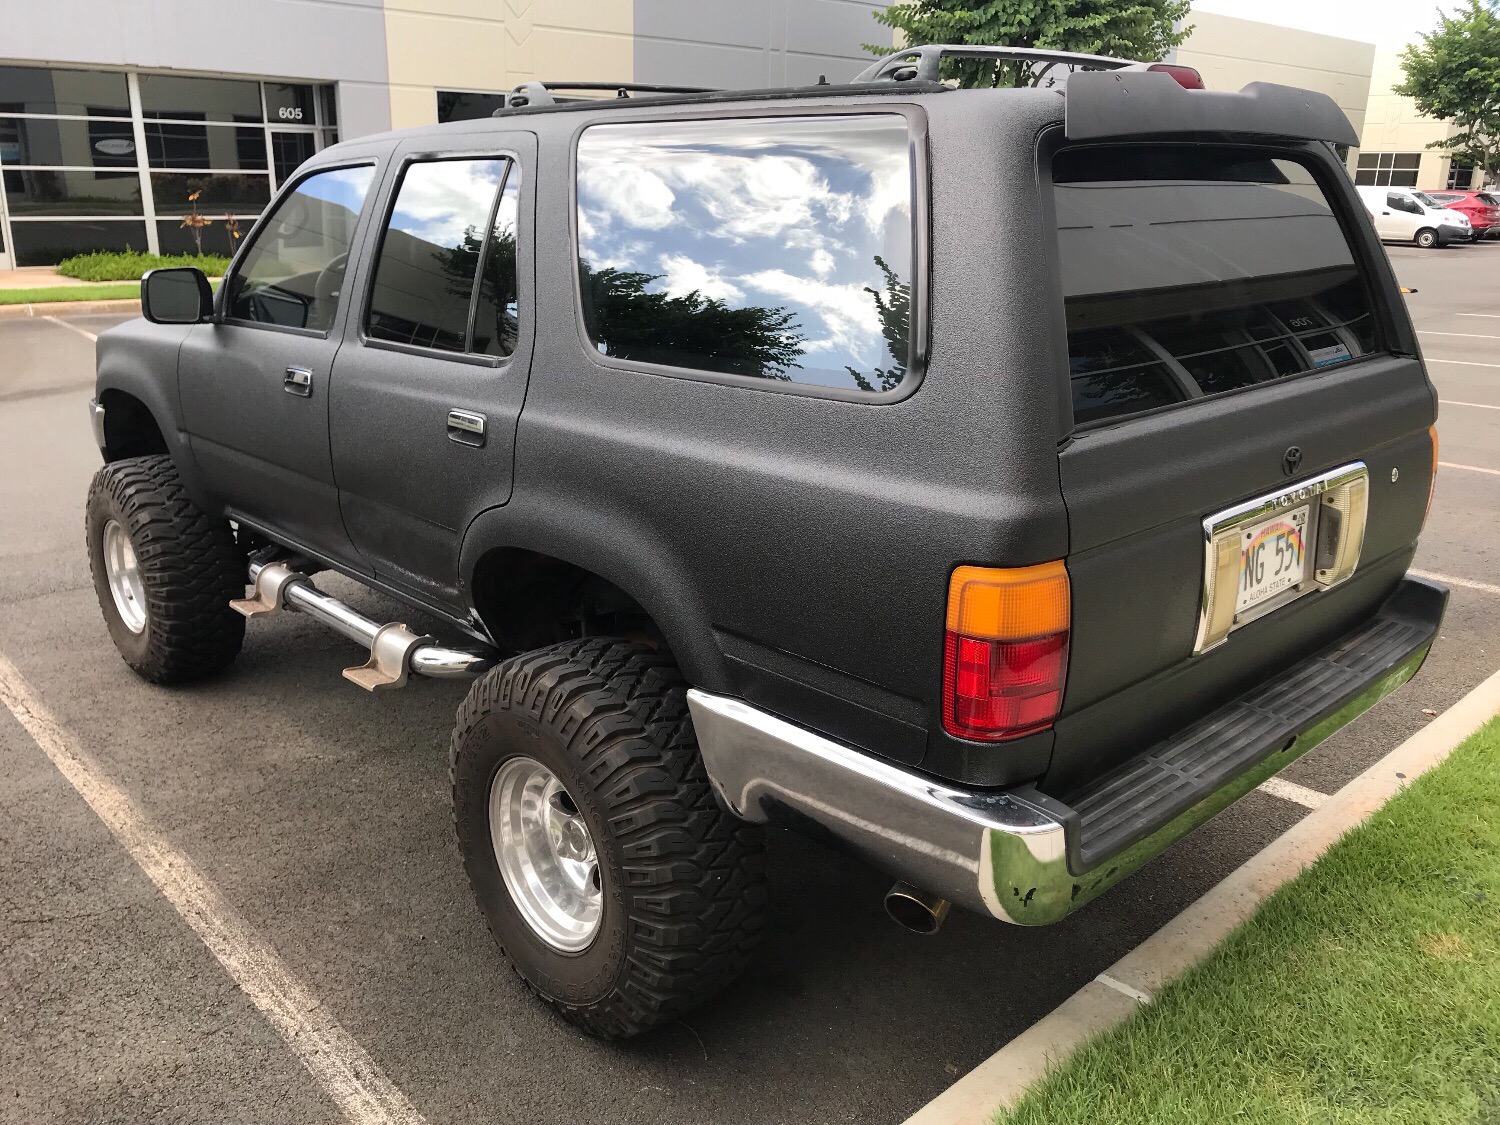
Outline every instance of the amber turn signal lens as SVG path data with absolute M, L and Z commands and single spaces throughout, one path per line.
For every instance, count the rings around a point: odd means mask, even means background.
M 1429 428 L 1431 448 L 1431 474 L 1429 486 L 1429 493 L 1423 521 L 1424 528 L 1427 517 L 1430 513 L 1431 504 L 1435 487 L 1436 477 L 1439 465 L 1439 438 L 1436 424 Z
M 1008 569 L 959 566 L 950 579 L 946 630 L 966 637 L 1011 641 L 1050 635 L 1067 630 L 1070 624 L 1070 592 L 1067 572 L 1061 560 L 1032 566 Z

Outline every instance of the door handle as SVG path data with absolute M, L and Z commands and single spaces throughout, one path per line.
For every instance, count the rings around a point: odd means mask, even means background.
M 312 390 L 312 373 L 309 368 L 296 366 L 288 366 L 285 371 L 284 382 L 284 391 L 303 397 L 310 397 Z
M 486 416 L 481 413 L 464 410 L 455 409 L 449 411 L 447 417 L 447 435 L 450 440 L 462 444 L 479 447 L 486 443 Z

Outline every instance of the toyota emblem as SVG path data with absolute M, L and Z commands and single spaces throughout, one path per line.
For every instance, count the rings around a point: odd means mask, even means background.
M 1288 476 L 1292 476 L 1297 473 L 1302 463 L 1303 456 L 1301 448 L 1295 445 L 1287 448 L 1283 456 L 1283 461 L 1282 465 L 1284 473 Z

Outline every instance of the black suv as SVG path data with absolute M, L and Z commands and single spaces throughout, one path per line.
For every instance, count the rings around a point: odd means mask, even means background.
M 634 90 L 587 102 L 532 83 L 495 117 L 360 139 L 330 147 L 298 171 L 256 225 L 217 292 L 192 269 L 148 274 L 140 319 L 100 337 L 94 423 L 105 463 L 88 497 L 87 544 L 107 628 L 130 666 L 157 684 L 216 674 L 239 652 L 248 616 L 294 610 L 328 624 L 369 651 L 345 676 L 372 691 L 424 676 L 476 677 L 450 744 L 454 819 L 466 869 L 493 935 L 538 995 L 590 1033 L 627 1036 L 671 1018 L 726 984 L 745 964 L 763 925 L 763 824 L 785 825 L 854 852 L 899 880 L 886 901 L 899 922 L 935 931 L 951 902 L 1020 925 L 1060 920 L 1414 675 L 1437 632 L 1447 591 L 1407 575 L 1434 479 L 1436 399 L 1390 269 L 1334 147 L 1358 140 L 1328 97 L 1260 83 L 1234 94 L 1192 89 L 1192 73 L 1085 57 L 929 47 L 891 57 L 850 84 L 747 93 Z M 1033 88 L 953 90 L 938 80 L 940 58 L 958 53 L 1048 69 Z M 326 568 L 410 605 L 425 626 L 373 622 L 312 581 Z

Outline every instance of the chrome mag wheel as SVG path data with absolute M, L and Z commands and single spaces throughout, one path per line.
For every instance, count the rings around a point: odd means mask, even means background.
M 102 538 L 102 552 L 107 581 L 117 611 L 123 623 L 132 633 L 139 634 L 144 630 L 146 621 L 146 602 L 144 585 L 136 555 L 127 532 L 118 521 L 111 519 L 104 526 Z
M 548 768 L 530 757 L 512 757 L 503 763 L 491 782 L 488 806 L 491 840 L 498 867 L 514 904 L 534 933 L 553 948 L 569 953 L 586 949 L 599 929 L 603 910 L 602 882 L 595 844 L 582 814 L 558 777 Z

